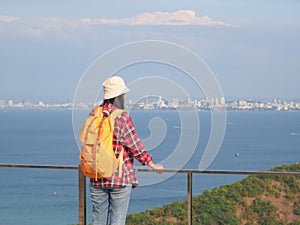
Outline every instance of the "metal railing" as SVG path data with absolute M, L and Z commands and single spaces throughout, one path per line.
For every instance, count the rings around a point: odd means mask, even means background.
M 187 197 L 188 225 L 192 225 L 192 174 L 212 174 L 235 175 L 259 175 L 276 176 L 280 175 L 281 176 L 300 176 L 300 172 L 283 172 L 261 171 L 241 171 L 219 170 L 191 170 L 183 169 L 179 170 L 169 169 L 158 170 L 146 169 L 141 169 L 139 168 L 134 170 L 137 172 L 152 172 L 175 173 L 183 173 L 187 174 Z M 70 166 L 48 165 L 37 165 L 15 164 L 0 164 L 0 169 L 1 167 L 12 168 L 26 168 L 49 169 L 53 169 L 74 170 L 78 170 L 78 215 L 79 225 L 86 225 L 86 219 L 87 221 L 86 212 L 86 180 L 79 166 Z

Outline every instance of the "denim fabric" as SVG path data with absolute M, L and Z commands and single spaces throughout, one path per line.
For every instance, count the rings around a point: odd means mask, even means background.
M 96 188 L 91 185 L 90 189 L 92 205 L 93 205 L 93 225 L 105 225 L 109 224 L 114 225 L 125 225 L 126 217 L 127 212 L 131 193 L 132 187 L 131 185 L 121 188 Z

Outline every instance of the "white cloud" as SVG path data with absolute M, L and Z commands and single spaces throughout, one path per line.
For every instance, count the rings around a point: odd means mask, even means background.
M 8 22 L 6 23 L 13 22 L 19 20 L 17 17 L 3 16 L 0 15 L 0 22 Z
M 211 19 L 207 16 L 203 16 L 199 17 L 196 15 L 195 11 L 191 10 L 180 10 L 175 12 L 163 12 L 159 11 L 155 12 L 149 12 L 143 13 L 133 17 L 128 18 L 114 19 L 107 19 L 103 18 L 97 19 L 86 18 L 82 18 L 81 21 L 86 24 L 99 24 L 122 25 L 150 25 L 157 26 L 161 25 L 174 26 L 197 25 L 202 26 L 221 26 L 238 27 L 235 25 L 228 24 L 222 21 L 215 21 Z
M 133 17 L 117 19 L 107 19 L 103 18 L 97 19 L 85 18 L 72 20 L 55 17 L 26 18 L 22 18 L 0 15 L 0 33 L 4 35 L 29 37 L 38 38 L 52 38 L 64 40 L 80 41 L 84 38 L 92 39 L 98 39 L 103 36 L 97 27 L 89 26 L 93 24 L 128 25 L 137 26 L 137 25 L 146 26 L 185 26 L 189 25 L 204 26 L 221 26 L 238 27 L 221 21 L 217 21 L 213 20 L 207 16 L 198 17 L 193 10 L 180 10 L 175 12 L 150 12 L 142 13 Z M 119 31 L 126 35 L 127 32 Z

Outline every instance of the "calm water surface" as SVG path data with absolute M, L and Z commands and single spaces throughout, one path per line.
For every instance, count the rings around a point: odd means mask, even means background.
M 262 170 L 269 169 L 277 165 L 294 163 L 299 161 L 300 153 L 300 112 L 227 112 L 227 127 L 223 143 L 219 153 L 209 168 L 219 170 Z M 66 225 L 78 222 L 77 209 L 78 205 L 77 196 L 77 171 L 0 168 L 0 225 Z M 0 163 L 29 164 L 72 165 L 78 165 L 79 161 L 78 157 L 79 151 L 73 134 L 71 110 L 0 110 Z M 174 111 L 132 111 L 131 114 L 138 133 L 156 162 L 166 159 L 175 150 L 182 132 L 188 132 L 188 138 L 198 138 L 193 127 L 181 127 L 180 116 Z M 146 186 L 142 184 L 146 174 L 139 173 L 140 186 L 133 191 L 129 209 L 129 213 L 142 211 L 163 205 L 174 201 L 186 199 L 186 174 L 177 174 L 163 182 Z M 191 158 L 183 168 L 197 169 L 209 137 L 211 116 L 209 112 L 199 112 L 200 130 L 199 141 Z M 204 190 L 240 180 L 244 176 L 204 175 L 193 175 L 193 194 L 199 194 Z M 89 223 L 91 216 L 90 201 L 88 204 Z M 166 134 L 164 138 L 159 137 L 164 130 Z M 180 149 L 180 153 L 186 154 L 186 149 Z M 180 159 L 177 165 L 181 166 Z M 178 162 L 172 162 L 175 166 Z M 154 181 L 156 175 L 152 175 Z

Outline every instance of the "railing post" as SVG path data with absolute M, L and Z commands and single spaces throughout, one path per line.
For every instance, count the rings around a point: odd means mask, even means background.
M 79 225 L 86 225 L 86 179 L 84 175 L 81 170 L 81 168 L 79 165 L 78 170 L 78 182 L 79 202 Z
M 187 181 L 188 195 L 187 203 L 188 219 L 188 225 L 192 225 L 192 172 L 189 172 L 187 173 L 188 177 Z

